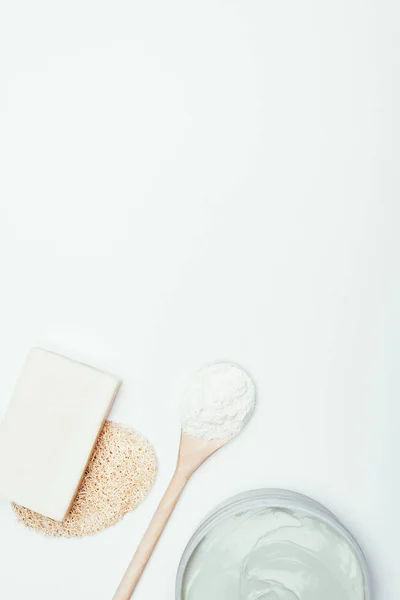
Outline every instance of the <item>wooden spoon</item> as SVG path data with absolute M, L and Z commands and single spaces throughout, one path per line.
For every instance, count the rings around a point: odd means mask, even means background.
M 176 470 L 147 530 L 112 600 L 129 600 L 134 590 L 169 519 L 188 481 L 195 471 L 213 454 L 228 442 L 230 438 L 226 439 L 208 440 L 193 438 L 182 431 L 178 458 Z

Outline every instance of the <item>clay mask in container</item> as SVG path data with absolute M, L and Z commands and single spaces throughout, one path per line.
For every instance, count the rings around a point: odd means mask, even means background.
M 226 598 L 235 600 L 370 600 L 370 584 L 365 558 L 353 537 L 329 511 L 309 498 L 290 492 L 278 490 L 258 490 L 235 497 L 216 509 L 203 523 L 190 542 L 184 554 L 178 573 L 176 600 L 220 600 Z

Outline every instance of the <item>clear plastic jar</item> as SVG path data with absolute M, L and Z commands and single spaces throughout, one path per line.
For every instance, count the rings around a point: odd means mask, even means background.
M 202 522 L 190 540 L 184 552 L 179 565 L 176 583 L 176 600 L 183 600 L 182 592 L 185 570 L 192 555 L 203 538 L 217 525 L 226 519 L 240 513 L 250 510 L 268 508 L 280 508 L 292 510 L 298 510 L 322 521 L 331 526 L 347 543 L 358 560 L 364 579 L 364 600 L 372 600 L 371 582 L 369 570 L 365 557 L 357 541 L 341 522 L 327 508 L 310 498 L 292 491 L 276 489 L 259 489 L 246 492 L 232 497 L 215 508 Z

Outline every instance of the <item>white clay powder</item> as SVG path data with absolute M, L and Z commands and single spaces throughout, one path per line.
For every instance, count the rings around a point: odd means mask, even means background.
M 248 374 L 240 368 L 230 363 L 217 363 L 203 368 L 194 376 L 190 379 L 184 393 L 181 411 L 182 425 L 183 430 L 190 436 L 209 440 L 231 438 L 238 434 L 248 422 L 253 412 L 255 405 L 255 386 Z

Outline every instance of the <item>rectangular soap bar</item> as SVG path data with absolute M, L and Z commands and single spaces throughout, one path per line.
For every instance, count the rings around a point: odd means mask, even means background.
M 118 378 L 91 367 L 50 352 L 35 348 L 30 351 L 0 429 L 0 494 L 17 503 L 43 515 L 59 521 L 64 519 L 73 501 L 96 441 L 111 408 L 121 382 Z

